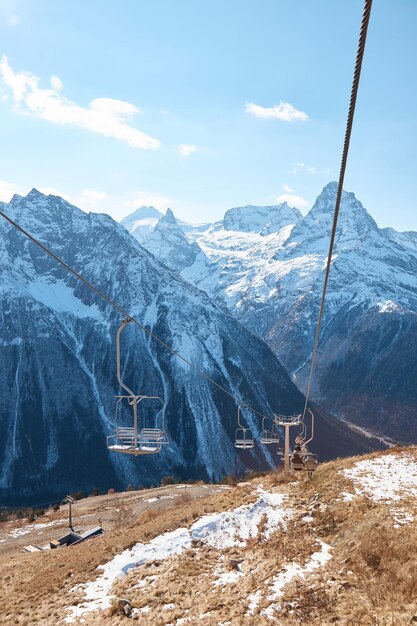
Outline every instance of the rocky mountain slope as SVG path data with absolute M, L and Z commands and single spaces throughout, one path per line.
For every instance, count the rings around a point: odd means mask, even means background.
M 69 491 L 158 482 L 162 475 L 173 474 L 188 478 L 214 479 L 233 472 L 243 472 L 246 467 L 262 468 L 275 463 L 270 453 L 257 447 L 252 451 L 238 454 L 233 445 L 237 408 L 233 400 L 131 324 L 122 336 L 125 383 L 139 392 L 165 398 L 167 425 L 171 442 L 162 454 L 134 459 L 106 451 L 105 438 L 112 430 L 116 385 L 114 340 L 121 316 L 2 219 L 0 223 L 0 454 L 1 461 L 0 496 L 3 503 L 39 502 L 61 497 Z M 148 252 L 124 228 L 105 215 L 87 214 L 57 197 L 44 195 L 33 189 L 26 197 L 15 196 L 3 210 L 121 306 L 158 334 L 162 339 L 235 395 L 265 413 L 299 411 L 304 400 L 267 345 L 212 303 L 208 296 L 185 282 Z M 323 458 L 369 449 L 369 442 L 324 416 L 318 418 L 318 450 Z M 258 435 L 262 424 L 253 412 L 243 410 L 243 419 Z
M 326 410 L 400 440 L 417 441 L 417 363 L 414 357 L 417 341 L 417 233 L 398 233 L 392 229 L 380 229 L 353 193 L 343 192 L 334 256 L 322 329 L 313 396 Z M 169 255 L 171 237 L 165 239 L 164 260 L 188 281 L 202 289 L 229 309 L 248 328 L 266 340 L 301 389 L 305 388 L 322 290 L 337 184 L 331 182 L 324 189 L 307 215 L 303 216 L 285 204 L 274 207 L 243 207 L 229 210 L 222 221 L 201 230 L 187 232 L 184 248 L 197 242 L 204 255 L 186 267 L 175 263 L 179 253 Z M 155 231 L 151 231 L 143 245 L 151 247 Z

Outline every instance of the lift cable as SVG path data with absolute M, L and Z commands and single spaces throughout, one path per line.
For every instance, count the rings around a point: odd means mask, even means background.
M 194 364 L 172 348 L 149 328 L 141 324 L 137 319 L 133 317 L 97 288 L 78 272 L 75 270 L 33 236 L 14 221 L 0 209 L 0 216 L 2 217 L 41 249 L 63 267 L 114 308 L 128 320 L 141 328 L 144 333 L 151 337 L 176 357 L 182 361 L 215 386 L 234 400 L 236 404 L 247 409 L 261 417 L 266 417 L 248 404 L 237 398 L 231 393 L 207 374 L 204 370 Z
M 302 417 L 303 421 L 307 409 L 315 365 L 320 332 L 331 265 L 334 244 L 341 200 L 345 173 L 352 129 L 362 65 L 365 48 L 368 26 L 372 4 L 372 0 L 365 0 L 362 18 L 352 86 L 345 136 L 336 200 L 328 255 L 320 309 L 316 330 L 308 383 Z

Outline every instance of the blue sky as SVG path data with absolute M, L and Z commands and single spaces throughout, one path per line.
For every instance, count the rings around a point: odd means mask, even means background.
M 0 0 L 0 199 L 8 200 L 13 192 L 26 192 L 32 187 L 63 195 L 84 209 L 106 211 L 119 219 L 144 203 L 163 209 L 170 206 L 178 217 L 197 222 L 219 219 L 229 207 L 247 204 L 273 204 L 287 195 L 304 213 L 327 182 L 337 180 L 363 0 L 126 0 L 119 2 L 108 0 Z M 417 84 L 414 76 L 417 57 L 417 4 L 416 0 L 374 1 L 345 186 L 354 192 L 381 226 L 417 230 L 414 178 L 417 162 Z

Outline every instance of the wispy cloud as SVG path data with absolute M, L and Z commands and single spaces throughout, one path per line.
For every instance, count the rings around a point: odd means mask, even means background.
M 295 191 L 290 187 L 288 185 L 284 184 L 283 187 L 284 191 L 288 193 Z
M 157 209 L 162 211 L 167 209 L 173 202 L 167 197 L 163 195 L 156 193 L 144 190 L 139 190 L 128 199 L 122 202 L 122 207 L 125 209 L 136 209 L 142 206 L 152 206 Z
M 61 91 L 63 89 L 63 85 L 62 81 L 58 76 L 54 75 L 53 74 L 50 78 L 50 83 L 53 89 L 57 91 Z
M 14 194 L 25 195 L 30 190 L 11 182 L 5 181 L 0 181 L 0 201 L 5 202 L 9 202 Z
M 131 191 L 130 193 L 114 194 L 111 195 L 104 190 L 90 189 L 74 190 L 69 193 L 53 187 L 45 187 L 35 184 L 36 188 L 43 194 L 48 195 L 59 196 L 75 206 L 87 211 L 109 213 L 114 219 L 119 220 L 136 209 L 142 206 L 153 206 L 161 211 L 165 211 L 168 207 L 172 207 L 174 203 L 172 199 L 158 193 L 146 190 Z M 14 194 L 26 196 L 34 185 L 17 184 L 12 182 L 0 180 L 0 201 L 5 202 L 9 202 Z
M 317 169 L 315 166 L 309 165 L 302 162 L 297 162 L 294 167 L 291 171 L 290 173 L 292 174 L 296 174 L 300 172 L 305 172 L 313 174 L 328 174 L 330 173 L 330 169 L 322 170 Z
M 275 200 L 279 203 L 287 202 L 291 206 L 295 207 L 301 210 L 308 208 L 310 204 L 306 199 L 298 195 L 294 194 L 282 194 Z
M 8 25 L 12 27 L 17 26 L 21 21 L 21 17 L 17 14 L 12 14 L 8 17 L 7 21 Z
M 194 153 L 198 150 L 198 146 L 191 144 L 182 144 L 178 146 L 178 151 L 181 156 L 186 157 L 187 157 Z
M 307 114 L 305 112 L 298 110 L 291 104 L 282 101 L 278 104 L 271 107 L 265 107 L 252 103 L 246 103 L 245 108 L 245 112 L 254 115 L 255 117 L 267 119 L 276 119 L 287 122 L 298 121 L 306 121 L 309 119 Z
M 43 89 L 38 86 L 39 78 L 26 71 L 14 72 L 10 66 L 7 57 L 3 56 L 0 62 L 0 75 L 7 87 L 11 90 L 17 111 L 28 113 L 54 124 L 77 126 L 98 134 L 114 138 L 136 148 L 145 149 L 157 149 L 160 145 L 160 141 L 144 133 L 129 125 L 127 121 L 131 116 L 142 112 L 136 106 L 128 102 L 111 98 L 97 98 L 92 100 L 88 108 L 83 107 L 61 95 L 59 92 L 62 87 L 62 81 L 56 76 L 51 77 L 52 89 Z

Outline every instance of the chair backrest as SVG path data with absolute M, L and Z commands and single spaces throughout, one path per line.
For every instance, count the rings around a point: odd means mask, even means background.
M 141 440 L 144 441 L 160 442 L 162 441 L 164 437 L 164 432 L 159 429 L 145 428 L 141 430 L 140 435 Z

